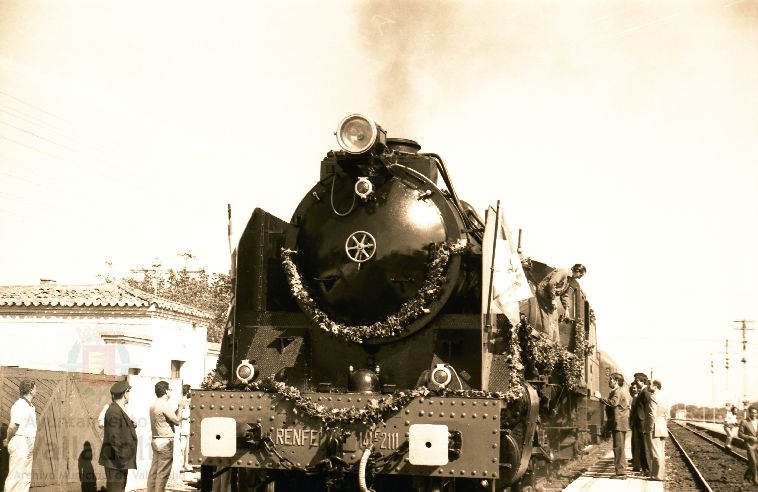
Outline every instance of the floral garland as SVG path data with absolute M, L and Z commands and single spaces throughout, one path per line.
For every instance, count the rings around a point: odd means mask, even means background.
M 584 361 L 586 357 L 591 351 L 592 348 L 586 339 L 585 327 L 583 319 L 578 319 L 575 324 L 574 337 L 574 345 L 573 354 L 566 350 L 564 351 L 567 355 L 562 365 L 562 370 L 567 386 L 571 389 L 575 389 L 584 387 L 583 373 L 584 371 Z
M 586 339 L 585 327 L 583 319 L 578 318 L 575 325 L 574 348 L 573 352 L 580 358 L 585 358 L 592 350 L 593 346 L 590 345 Z
M 360 423 L 368 426 L 383 423 L 386 417 L 408 405 L 414 399 L 431 395 L 436 396 L 447 396 L 474 399 L 500 399 L 508 403 L 522 398 L 524 390 L 524 367 L 521 356 L 522 349 L 519 342 L 524 332 L 528 333 L 532 327 L 523 322 L 510 329 L 510 352 L 507 356 L 509 376 L 508 388 L 503 392 L 491 392 L 479 390 L 458 390 L 450 389 L 432 390 L 424 386 L 405 391 L 397 391 L 391 394 L 369 399 L 364 408 L 348 407 L 331 408 L 314 401 L 309 396 L 304 396 L 299 389 L 276 380 L 272 375 L 260 381 L 237 385 L 233 388 L 228 388 L 226 381 L 219 377 L 216 370 L 212 370 L 204 379 L 201 388 L 208 390 L 219 390 L 234 389 L 250 391 L 261 391 L 278 395 L 282 400 L 292 401 L 294 405 L 293 413 L 320 421 L 322 426 L 327 429 L 345 425 Z
M 517 325 L 511 327 L 509 344 L 510 352 L 506 357 L 508 369 L 508 387 L 504 394 L 504 399 L 508 402 L 514 401 L 519 399 L 523 396 L 524 388 L 524 367 L 521 356 L 522 351 L 520 341 L 522 329 L 527 326 L 523 320 Z
M 282 262 L 292 294 L 300 303 L 305 313 L 323 330 L 343 339 L 356 343 L 363 343 L 367 340 L 394 337 L 403 332 L 408 325 L 429 311 L 428 306 L 439 297 L 446 280 L 445 271 L 451 255 L 462 253 L 466 246 L 466 241 L 462 239 L 451 243 L 447 242 L 439 243 L 431 251 L 426 277 L 417 295 L 403 303 L 398 312 L 390 315 L 385 320 L 366 325 L 350 326 L 331 320 L 310 295 L 292 257 L 298 252 L 291 249 L 282 248 Z
M 210 370 L 201 383 L 200 388 L 208 390 L 216 390 L 225 389 L 227 384 L 223 379 L 219 377 L 217 368 L 215 368 Z
M 523 350 L 527 356 L 530 372 L 535 372 L 547 375 L 551 374 L 555 371 L 564 385 L 571 390 L 582 388 L 584 384 L 583 375 L 585 357 L 593 348 L 587 343 L 583 320 L 579 319 L 575 322 L 574 339 L 574 351 L 569 351 L 567 347 L 553 342 L 543 333 L 532 333 L 531 325 L 527 325 L 526 329 L 522 330 L 520 340 Z
M 430 396 L 449 396 L 474 399 L 506 399 L 506 394 L 498 392 L 491 392 L 476 390 L 432 390 L 426 387 L 421 387 L 406 391 L 397 391 L 391 394 L 369 399 L 363 409 L 354 406 L 333 408 L 314 401 L 309 397 L 302 394 L 300 390 L 283 382 L 276 381 L 272 375 L 260 381 L 237 386 L 237 389 L 252 391 L 261 391 L 278 395 L 281 399 L 293 402 L 293 413 L 318 420 L 325 429 L 360 423 L 367 426 L 382 424 L 387 416 L 400 410 L 416 398 Z M 225 382 L 215 381 L 202 388 L 208 390 L 218 390 L 227 389 Z M 213 377 L 206 377 L 206 381 L 211 381 Z

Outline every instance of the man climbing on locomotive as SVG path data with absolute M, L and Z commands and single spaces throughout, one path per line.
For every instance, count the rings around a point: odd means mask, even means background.
M 556 269 L 549 274 L 538 284 L 537 291 L 537 298 L 542 308 L 548 315 L 550 319 L 549 323 L 545 324 L 549 326 L 549 331 L 548 336 L 554 340 L 558 340 L 558 327 L 554 315 L 558 306 L 557 298 L 560 300 L 564 313 L 557 321 L 573 319 L 569 310 L 569 292 L 573 282 L 583 277 L 586 273 L 586 267 L 581 264 L 576 264 L 570 269 Z
M 540 300 L 543 302 L 543 307 L 548 313 L 552 314 L 557 307 L 557 298 L 559 298 L 564 310 L 568 311 L 568 295 L 572 280 L 577 280 L 583 277 L 586 273 L 586 267 L 581 264 L 576 264 L 570 269 L 557 269 L 552 272 L 540 282 L 538 288 Z

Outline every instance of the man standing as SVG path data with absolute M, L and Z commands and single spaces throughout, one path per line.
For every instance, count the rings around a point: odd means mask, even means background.
M 632 436 L 633 470 L 642 473 L 647 476 L 649 473 L 649 467 L 643 430 L 645 418 L 645 410 L 647 403 L 648 394 L 647 389 L 648 383 L 648 379 L 646 374 L 639 372 L 634 374 L 635 380 L 632 386 L 637 387 L 637 396 L 633 398 L 630 414 L 630 424 Z
M 645 412 L 644 432 L 648 464 L 650 465 L 650 476 L 651 480 L 661 481 L 665 480 L 665 448 L 664 443 L 668 434 L 667 421 L 669 409 L 661 393 L 662 383 L 658 380 L 653 380 L 647 391 L 647 398 Z
M 731 449 L 731 443 L 733 438 L 737 436 L 738 426 L 739 426 L 737 418 L 737 406 L 732 406 L 730 410 L 726 414 L 723 427 L 725 432 L 725 449 Z
M 149 408 L 152 436 L 151 446 L 153 455 L 147 481 L 147 492 L 165 492 L 173 461 L 174 437 L 174 427 L 180 425 L 182 406 L 173 411 L 169 404 L 171 389 L 167 381 L 159 381 L 155 386 L 156 401 Z
M 124 492 L 129 469 L 136 469 L 137 435 L 135 429 L 136 425 L 128 415 L 126 411 L 126 404 L 128 403 L 131 386 L 126 381 L 120 381 L 113 384 L 110 389 L 112 401 L 104 415 L 104 435 L 98 463 L 105 468 L 106 476 L 106 486 L 108 492 Z
M 624 380 L 623 375 L 616 373 L 610 374 L 609 385 L 611 391 L 608 399 L 600 400 L 606 405 L 613 408 L 614 421 L 611 426 L 613 437 L 613 445 L 615 472 L 614 479 L 626 479 L 626 464 L 625 449 L 626 433 L 629 429 L 629 412 L 631 404 L 631 398 L 628 392 L 624 386 Z
M 744 476 L 744 480 L 752 482 L 753 485 L 758 485 L 758 473 L 756 457 L 758 449 L 758 409 L 752 406 L 748 408 L 748 414 L 746 419 L 742 420 L 739 427 L 738 436 L 745 443 L 748 459 L 748 466 Z
M 194 470 L 189 466 L 188 457 L 189 446 L 190 414 L 191 388 L 189 384 L 184 384 L 182 387 L 182 399 L 180 405 L 182 407 L 181 412 L 180 443 L 182 458 L 181 471 L 186 472 L 190 472 Z
M 629 385 L 629 391 L 631 399 L 629 423 L 631 435 L 632 469 L 637 472 L 641 471 L 640 452 L 640 445 L 635 426 L 637 420 L 636 411 L 636 402 L 638 398 L 639 389 L 635 382 Z
M 10 419 L 6 437 L 1 444 L 8 449 L 9 457 L 8 472 L 4 487 L 4 492 L 29 492 L 31 481 L 33 453 L 37 428 L 36 411 L 32 401 L 36 394 L 37 388 L 34 382 L 25 379 L 20 382 L 19 387 L 20 398 L 12 405 L 10 412 Z

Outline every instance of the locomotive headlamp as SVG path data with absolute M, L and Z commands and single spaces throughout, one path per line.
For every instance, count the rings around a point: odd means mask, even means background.
M 452 378 L 452 371 L 444 364 L 437 364 L 435 368 L 432 370 L 431 377 L 431 381 L 433 385 L 440 388 L 444 388 L 451 382 Z
M 352 114 L 345 117 L 339 124 L 335 134 L 339 145 L 345 151 L 352 154 L 359 154 L 368 151 L 377 141 L 380 137 L 380 132 L 385 136 L 383 130 L 371 119 L 363 115 L 357 114 Z
M 247 359 L 245 359 L 237 366 L 236 371 L 236 375 L 239 380 L 245 383 L 249 382 L 255 378 L 257 374 L 256 367 Z

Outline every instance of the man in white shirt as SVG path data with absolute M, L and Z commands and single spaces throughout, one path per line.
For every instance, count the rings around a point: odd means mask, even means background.
M 725 448 L 731 449 L 731 442 L 733 438 L 737 437 L 738 427 L 738 423 L 737 414 L 738 410 L 736 406 L 732 406 L 730 410 L 726 414 L 724 421 L 725 439 Z
M 665 481 L 665 446 L 664 442 L 668 435 L 667 422 L 669 411 L 669 407 L 661 393 L 662 385 L 660 380 L 653 380 L 651 384 L 646 391 L 646 403 L 645 410 L 644 435 L 646 446 L 647 459 L 650 466 L 650 480 Z
M 173 462 L 173 455 L 175 426 L 180 426 L 183 404 L 176 409 L 172 409 L 169 403 L 171 395 L 171 389 L 167 381 L 159 381 L 155 386 L 156 400 L 149 409 L 152 435 L 151 447 L 153 452 L 152 460 L 147 479 L 147 492 L 165 492 Z
M 4 492 L 28 492 L 31 484 L 32 463 L 34 446 L 37 428 L 36 411 L 32 401 L 36 393 L 36 384 L 32 381 L 24 379 L 19 383 L 19 391 L 20 397 L 12 406 L 10 412 L 10 420 L 7 435 L 2 444 L 8 449 L 9 457 L 8 475 L 5 482 Z

